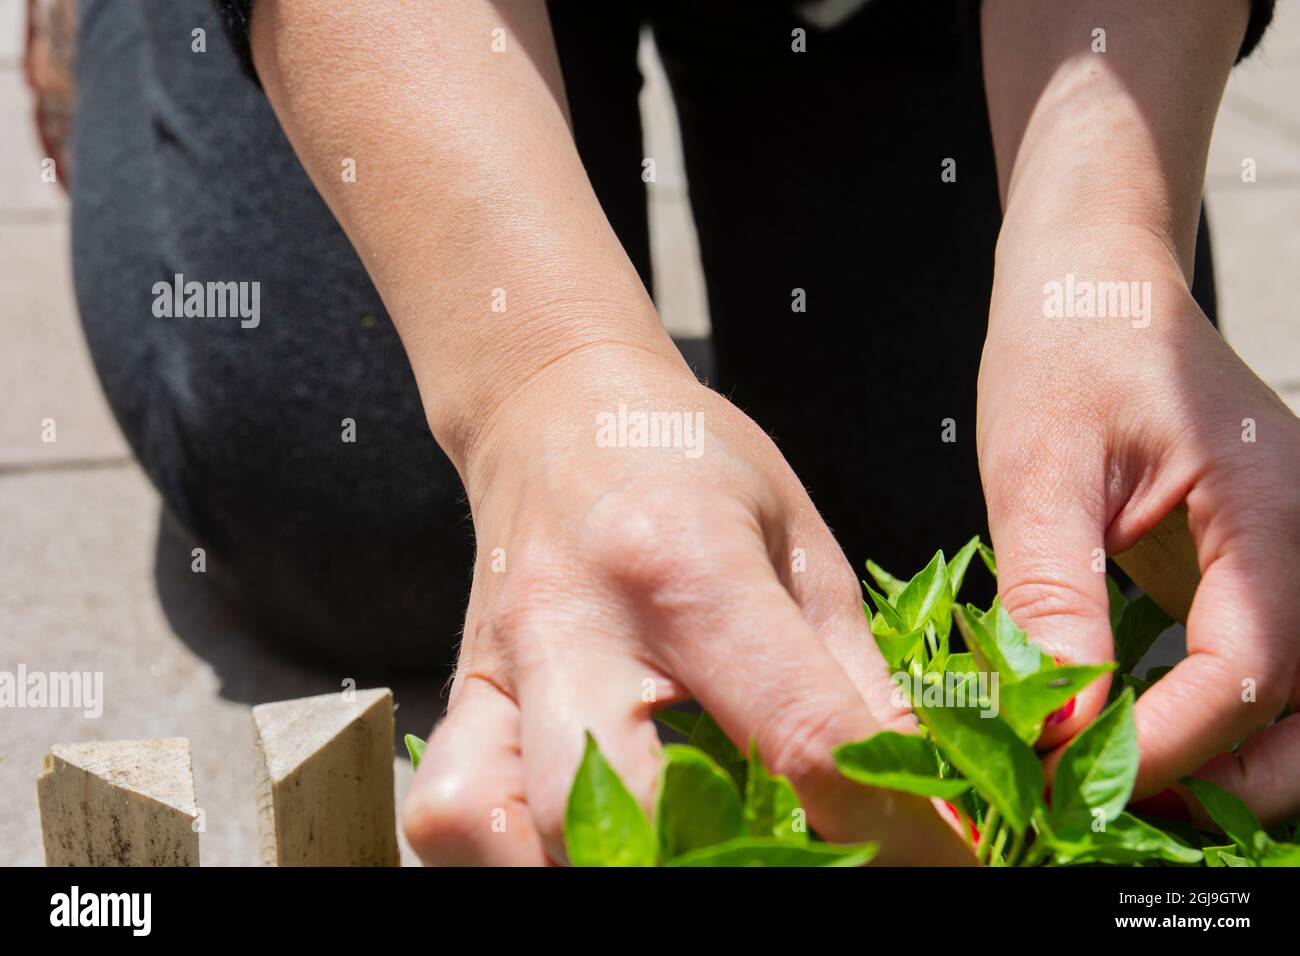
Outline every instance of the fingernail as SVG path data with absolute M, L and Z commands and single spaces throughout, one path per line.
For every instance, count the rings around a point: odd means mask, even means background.
M 969 827 L 973 844 L 977 846 L 980 839 L 980 834 L 978 829 L 973 820 L 964 817 L 958 810 L 955 805 L 946 800 L 942 800 L 943 804 L 952 815 L 955 820 L 959 821 L 966 819 Z
M 1176 791 L 1169 788 L 1152 796 L 1132 803 L 1130 809 L 1139 814 L 1177 821 L 1190 821 L 1191 817 L 1189 807 Z
M 1072 697 L 1063 706 L 1049 715 L 1044 722 L 1044 727 L 1049 727 L 1062 723 L 1070 718 L 1075 710 L 1076 698 Z

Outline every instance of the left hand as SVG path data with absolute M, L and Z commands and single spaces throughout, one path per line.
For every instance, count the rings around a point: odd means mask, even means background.
M 1113 226 L 1097 235 L 1059 228 L 1054 238 L 1016 234 L 1000 242 L 989 332 L 980 371 L 977 440 L 1003 604 L 1032 638 L 1061 660 L 1098 663 L 1113 656 L 1106 584 L 1097 556 L 1128 551 L 1174 508 L 1185 503 L 1202 579 L 1187 617 L 1187 657 L 1140 699 L 1136 710 L 1141 763 L 1135 798 L 1153 795 L 1189 773 L 1208 778 L 1243 797 L 1267 824 L 1300 810 L 1300 714 L 1272 724 L 1284 708 L 1300 705 L 1300 629 L 1295 610 L 1300 588 L 1300 420 L 1255 376 L 1212 327 L 1192 298 L 1175 254 L 1144 233 Z M 1065 281 L 1069 272 L 1082 281 L 1150 282 L 1146 317 L 1073 318 L 1044 316 L 1045 284 Z M 1043 743 L 1059 746 L 1097 715 L 1105 700 L 1108 682 L 1100 680 L 1081 695 L 1072 717 L 1047 731 Z

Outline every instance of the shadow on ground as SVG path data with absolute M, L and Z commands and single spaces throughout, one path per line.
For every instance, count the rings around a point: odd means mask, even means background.
M 340 691 L 336 668 L 327 672 L 257 636 L 241 618 L 238 606 L 218 587 L 219 573 L 197 574 L 189 571 L 193 539 L 164 507 L 159 519 L 154 562 L 154 577 L 160 604 L 173 633 L 188 649 L 212 668 L 220 683 L 219 695 L 224 699 L 250 705 Z M 406 755 L 402 739 L 408 732 L 424 738 L 443 714 L 450 673 L 414 679 L 381 670 L 354 675 L 358 687 L 390 686 L 396 702 L 396 753 Z

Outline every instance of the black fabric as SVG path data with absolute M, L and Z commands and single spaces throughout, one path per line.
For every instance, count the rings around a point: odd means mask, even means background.
M 213 0 L 221 13 L 228 36 L 246 73 L 257 81 L 249 44 L 249 25 L 254 0 Z M 1238 59 L 1238 63 L 1254 51 L 1272 20 L 1277 0 L 1252 0 L 1252 9 Z M 788 0 L 693 0 L 696 7 L 717 14 L 721 12 L 734 17 L 753 11 L 790 8 L 799 5 Z M 955 0 L 952 7 L 972 36 L 978 36 L 978 11 L 981 0 Z M 638 7 L 632 0 L 621 0 L 616 3 L 589 4 L 581 13 L 585 16 L 606 16 L 605 6 Z M 927 11 L 920 19 L 918 36 L 925 36 L 930 25 L 942 16 L 936 17 L 934 7 L 918 2 L 916 6 Z M 887 5 L 886 0 L 867 0 L 867 2 Z M 939 0 L 940 3 L 949 3 L 953 0 Z
M 82 0 L 73 194 L 74 265 L 78 300 L 93 359 L 118 421 L 170 509 L 229 574 L 243 610 L 260 632 L 323 663 L 433 669 L 450 662 L 462 621 L 473 548 L 467 510 L 455 471 L 433 441 L 401 343 L 361 263 L 300 166 L 261 91 L 245 75 L 210 0 Z M 648 285 L 651 279 L 638 104 L 637 35 L 644 21 L 653 27 L 677 105 L 714 330 L 714 384 L 774 435 L 856 567 L 869 555 L 903 574 L 916 569 L 941 545 L 950 551 L 985 525 L 973 439 L 975 390 L 1000 214 L 978 55 L 955 17 L 936 19 L 915 0 L 876 0 L 844 26 L 819 36 L 817 57 L 789 54 L 792 13 L 772 5 L 737 17 L 723 6 L 688 3 L 607 4 L 554 0 L 551 9 L 580 152 L 608 217 Z M 177 273 L 200 281 L 261 280 L 261 324 L 153 317 L 153 286 Z M 1201 229 L 1194 294 L 1214 316 L 1207 230 Z M 195 55 L 183 41 L 197 25 L 209 29 L 208 53 Z M 940 157 L 958 159 L 958 182 L 940 182 Z M 339 440 L 343 418 L 356 420 L 356 443 Z M 791 291 L 805 289 L 807 312 L 791 313 Z M 956 443 L 939 440 L 945 418 L 956 420 Z M 239 23 L 248 4 L 225 9 Z

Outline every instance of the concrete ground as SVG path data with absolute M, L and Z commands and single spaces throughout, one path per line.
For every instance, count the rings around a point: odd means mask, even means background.
M 199 802 L 208 816 L 201 857 L 208 866 L 256 863 L 250 709 L 254 703 L 336 690 L 335 680 L 307 672 L 255 643 L 201 575 L 166 573 L 184 563 L 159 557 L 189 549 L 181 534 L 160 517 L 158 497 L 134 462 L 104 403 L 81 337 L 69 279 L 67 201 L 58 187 L 40 182 L 40 154 L 21 73 L 22 3 L 0 0 L 0 126 L 6 133 L 0 164 L 0 544 L 0 670 L 102 670 L 109 695 L 103 717 L 93 721 L 67 710 L 0 711 L 0 865 L 40 864 L 42 856 L 34 782 L 49 744 L 64 741 L 183 735 L 192 739 Z M 1223 329 L 1236 350 L 1295 408 L 1300 408 L 1300 310 L 1292 283 L 1300 255 L 1300 9 L 1284 3 L 1262 50 L 1233 74 L 1213 144 L 1207 188 L 1218 263 Z M 648 84 L 643 107 L 659 177 L 651 192 L 656 272 L 662 281 L 661 312 L 673 332 L 699 336 L 709 325 L 669 101 L 662 76 L 647 49 Z M 398 686 L 399 729 L 425 734 L 440 707 L 440 686 Z M 1243 157 L 1256 159 L 1259 181 L 1244 185 L 1239 174 Z M 409 763 L 395 759 L 399 796 L 410 780 Z M 42 419 L 57 421 L 57 442 L 41 442 Z

